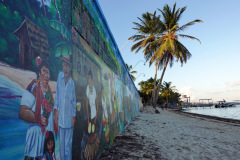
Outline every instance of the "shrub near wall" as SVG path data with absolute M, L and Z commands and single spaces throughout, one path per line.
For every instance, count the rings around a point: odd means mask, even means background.
M 105 147 L 109 146 L 113 141 L 116 135 L 123 131 L 125 127 L 139 111 L 139 107 L 142 105 L 137 91 L 131 79 L 101 11 L 96 1 L 54 0 L 32 0 L 16 1 L 0 1 L 0 15 L 1 19 L 0 28 L 0 143 L 0 159 L 48 159 L 52 158 L 61 159 L 97 159 Z

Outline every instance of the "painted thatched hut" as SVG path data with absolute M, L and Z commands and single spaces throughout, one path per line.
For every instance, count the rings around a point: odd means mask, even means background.
M 19 48 L 20 52 L 19 61 L 21 66 L 26 69 L 31 69 L 32 67 L 32 60 L 36 58 L 38 56 L 42 57 L 40 58 L 48 59 L 50 51 L 49 52 L 49 48 L 47 36 L 46 32 L 43 30 L 38 26 L 28 19 L 25 19 L 21 25 L 13 34 L 19 38 Z

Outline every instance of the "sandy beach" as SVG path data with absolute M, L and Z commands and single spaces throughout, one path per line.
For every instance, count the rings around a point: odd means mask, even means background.
M 155 114 L 153 109 L 149 108 L 148 111 L 144 111 L 139 114 L 130 125 L 126 128 L 124 132 L 117 136 L 114 143 L 111 148 L 105 150 L 99 159 L 103 160 L 106 159 L 123 159 L 127 160 L 134 159 L 150 159 L 179 160 L 240 160 L 240 121 L 231 121 L 215 118 L 209 118 L 206 116 L 197 116 L 193 114 L 188 114 L 166 110 L 159 109 L 160 114 Z
M 0 75 L 2 75 L 8 78 L 12 81 L 16 82 L 18 84 L 24 89 L 26 89 L 29 84 L 30 84 L 32 80 L 37 78 L 37 76 L 35 72 L 18 68 L 12 66 L 0 61 Z M 54 98 L 55 97 L 56 87 L 56 81 L 49 81 L 49 84 L 52 90 L 53 94 Z

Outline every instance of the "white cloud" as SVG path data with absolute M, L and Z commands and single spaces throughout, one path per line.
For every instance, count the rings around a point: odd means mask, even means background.
M 223 84 L 218 86 L 212 85 L 205 85 L 203 84 L 198 86 L 198 87 L 199 88 L 188 85 L 190 86 L 183 86 L 183 87 L 178 89 L 179 93 L 182 95 L 187 95 L 187 97 L 190 97 L 191 102 L 199 102 L 199 99 L 211 99 L 214 101 L 212 102 L 220 101 L 224 99 L 229 102 L 233 101 L 234 100 L 240 100 L 240 80 L 234 80 L 232 81 L 226 81 L 222 83 Z M 188 99 L 180 97 L 183 98 L 181 99 L 186 101 Z
M 234 88 L 236 86 L 240 86 L 240 81 L 235 81 L 233 84 Z
M 193 90 L 193 88 L 188 86 L 189 87 L 184 87 L 179 90 L 179 93 L 182 95 L 187 95 L 187 97 L 190 97 L 190 100 L 191 102 L 196 101 L 194 102 L 198 101 L 198 100 L 195 95 L 196 92 L 194 88 Z M 185 99 L 181 97 L 183 101 L 184 99 L 185 101 Z
M 228 88 L 231 87 L 235 87 L 240 86 L 240 81 L 236 81 L 232 82 L 227 82 L 223 83 L 226 85 L 224 86 Z
M 230 82 L 226 82 L 224 83 L 226 86 L 230 86 Z

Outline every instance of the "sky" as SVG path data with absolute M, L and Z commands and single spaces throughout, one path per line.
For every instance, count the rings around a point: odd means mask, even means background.
M 149 68 L 149 62 L 143 63 L 145 60 L 142 52 L 135 54 L 135 52 L 131 52 L 131 47 L 134 43 L 127 39 L 136 33 L 136 31 L 132 29 L 134 26 L 133 22 L 139 22 L 137 16 L 141 18 L 142 14 L 148 11 L 152 13 L 155 11 L 159 14 L 158 8 L 162 9 L 165 4 L 167 4 L 172 7 L 175 2 L 177 3 L 177 8 L 187 6 L 187 8 L 179 22 L 180 26 L 198 18 L 204 22 L 202 23 L 197 23 L 186 30 L 183 33 L 200 39 L 201 45 L 198 41 L 189 39 L 179 39 L 180 42 L 185 45 L 192 55 L 192 57 L 182 67 L 180 62 L 175 62 L 172 68 L 168 67 L 162 81 L 171 82 L 181 94 L 190 97 L 191 102 L 199 102 L 199 99 L 212 99 L 214 102 L 224 100 L 229 101 L 240 100 L 240 28 L 240 12 L 239 8 L 240 4 L 240 0 L 210 0 L 196 0 L 192 1 L 186 0 L 178 0 L 174 1 L 170 0 L 98 0 L 99 3 L 111 31 L 118 46 L 125 63 L 134 66 L 134 70 L 139 72 L 134 76 L 138 78 L 134 81 L 136 86 L 139 90 L 138 82 L 154 77 L 155 69 L 154 65 Z M 161 76 L 162 70 L 158 70 L 158 79 Z

